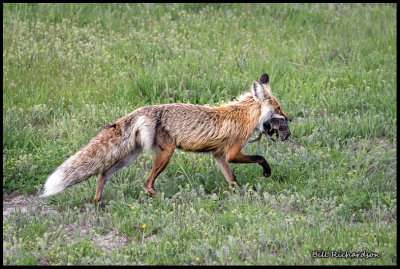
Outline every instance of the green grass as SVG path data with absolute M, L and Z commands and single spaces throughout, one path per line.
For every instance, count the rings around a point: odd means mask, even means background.
M 290 141 L 274 143 L 263 138 L 261 142 L 247 146 L 243 152 L 263 155 L 272 167 L 272 178 L 263 179 L 259 165 L 231 164 L 232 168 L 243 188 L 234 191 L 226 189 L 227 184 L 211 156 L 176 151 L 169 165 L 154 183 L 160 197 L 153 199 L 143 192 L 142 184 L 151 168 L 152 156 L 144 153 L 130 166 L 115 174 L 105 187 L 104 199 L 97 210 L 93 204 L 96 182 L 94 177 L 46 200 L 35 201 L 33 211 L 12 213 L 8 219 L 3 219 L 3 264 L 200 264 L 397 265 L 397 203 L 396 151 L 397 139 L 396 82 L 397 50 L 396 5 L 384 4 L 3 4 L 3 195 L 19 189 L 24 195 L 37 196 L 47 176 L 64 160 L 73 154 L 104 126 L 144 105 L 178 102 L 215 105 L 235 98 L 238 94 L 250 90 L 251 82 L 266 71 L 270 76 L 272 90 L 292 120 Z M 312 258 L 312 252 L 316 250 L 378 253 L 380 258 L 360 259 Z M 100 243 L 107 236 L 113 238 L 114 248 Z

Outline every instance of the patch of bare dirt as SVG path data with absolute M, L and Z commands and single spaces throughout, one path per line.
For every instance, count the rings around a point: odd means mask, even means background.
M 38 209 L 39 203 L 41 202 L 40 198 L 34 195 L 31 196 L 27 195 L 22 195 L 18 189 L 10 194 L 3 195 L 3 221 L 8 219 L 12 212 L 29 213 L 33 215 L 39 214 L 43 216 L 47 215 L 51 209 L 47 206 L 43 204 L 40 207 L 39 212 Z
M 123 236 L 114 231 L 109 231 L 107 234 L 103 235 L 98 235 L 97 238 L 95 236 L 94 238 L 99 246 L 103 246 L 109 249 L 117 248 L 126 243 L 127 243 L 127 239 Z
M 25 196 L 21 195 L 20 191 L 18 190 L 17 190 L 12 193 L 8 195 L 4 195 L 3 197 L 3 221 L 5 220 L 4 219 L 8 219 L 12 211 L 18 211 L 24 213 L 28 212 L 28 210 L 32 210 L 32 208 L 35 208 L 38 203 L 38 200 L 33 197 Z
M 49 207 L 42 203 L 41 204 L 41 199 L 36 196 L 23 196 L 18 189 L 12 193 L 8 195 L 3 195 L 3 222 L 7 220 L 13 212 L 17 211 L 18 212 L 33 215 L 31 216 L 39 215 L 46 216 L 51 210 Z M 104 235 L 96 234 L 92 237 L 92 241 L 97 245 L 105 248 L 107 252 L 112 249 L 117 248 L 124 244 L 128 243 L 128 239 L 124 236 L 115 231 L 110 231 Z M 90 223 L 86 222 L 77 227 L 76 223 L 72 223 L 68 224 L 65 228 L 66 236 L 71 238 L 75 236 L 77 229 L 79 229 L 80 234 L 87 236 L 92 228 Z M 155 239 L 155 235 L 152 235 L 145 239 L 151 241 Z
M 300 216 L 306 216 L 303 209 L 301 208 L 299 208 L 294 205 L 286 204 L 282 206 L 276 204 L 271 207 L 275 209 L 275 210 L 280 211 L 281 216 L 282 215 L 289 214 L 297 214 Z

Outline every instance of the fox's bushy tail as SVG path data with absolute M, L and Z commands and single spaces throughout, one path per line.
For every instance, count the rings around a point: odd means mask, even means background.
M 154 136 L 153 129 L 149 124 L 145 117 L 141 116 L 134 121 L 135 123 L 127 127 L 119 121 L 105 128 L 101 131 L 76 153 L 61 164 L 47 179 L 44 185 L 44 189 L 43 194 L 39 197 L 47 197 L 58 193 L 71 186 L 87 179 L 94 175 L 101 173 L 124 157 L 137 147 L 140 147 L 145 149 L 150 147 Z
M 76 153 L 61 164 L 47 179 L 44 185 L 44 189 L 43 194 L 39 197 L 45 197 L 50 196 L 56 194 L 73 185 L 85 180 L 94 175 L 98 174 L 106 164 L 105 159 L 100 156 L 90 158 L 90 153 L 87 145 Z

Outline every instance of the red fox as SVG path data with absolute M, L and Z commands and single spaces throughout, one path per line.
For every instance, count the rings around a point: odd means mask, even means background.
M 265 159 L 258 155 L 247 155 L 240 152 L 255 130 L 268 135 L 279 130 L 279 124 L 275 123 L 283 120 L 286 124 L 291 121 L 286 114 L 281 110 L 281 106 L 270 90 L 269 78 L 268 74 L 263 74 L 259 80 L 254 80 L 251 86 L 251 92 L 240 95 L 237 101 L 227 103 L 217 107 L 177 103 L 141 107 L 103 129 L 76 153 L 61 164 L 47 179 L 44 185 L 44 191 L 41 197 L 51 196 L 94 175 L 97 175 L 97 187 L 94 202 L 96 206 L 101 199 L 106 182 L 114 173 L 133 162 L 143 150 L 152 150 L 155 154 L 153 166 L 142 187 L 154 198 L 158 192 L 154 189 L 154 183 L 157 177 L 167 166 L 176 148 L 193 152 L 211 152 L 219 168 L 231 187 L 235 187 L 237 183 L 235 176 L 230 168 L 229 163 L 257 163 L 263 167 L 263 176 L 267 177 L 271 176 L 271 168 Z M 290 133 L 286 132 L 280 139 L 285 141 Z

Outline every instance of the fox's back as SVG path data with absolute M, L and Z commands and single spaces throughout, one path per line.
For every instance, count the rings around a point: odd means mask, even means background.
M 242 126 L 244 124 L 238 122 L 241 118 L 234 115 L 229 115 L 231 111 L 222 112 L 215 107 L 195 105 L 191 104 L 175 103 L 169 104 L 148 106 L 137 109 L 135 114 L 144 115 L 154 127 L 156 132 L 160 130 L 167 132 L 174 142 L 177 147 L 189 151 L 215 151 L 239 137 L 247 136 L 247 133 L 240 132 L 240 126 L 238 130 L 238 125 Z

